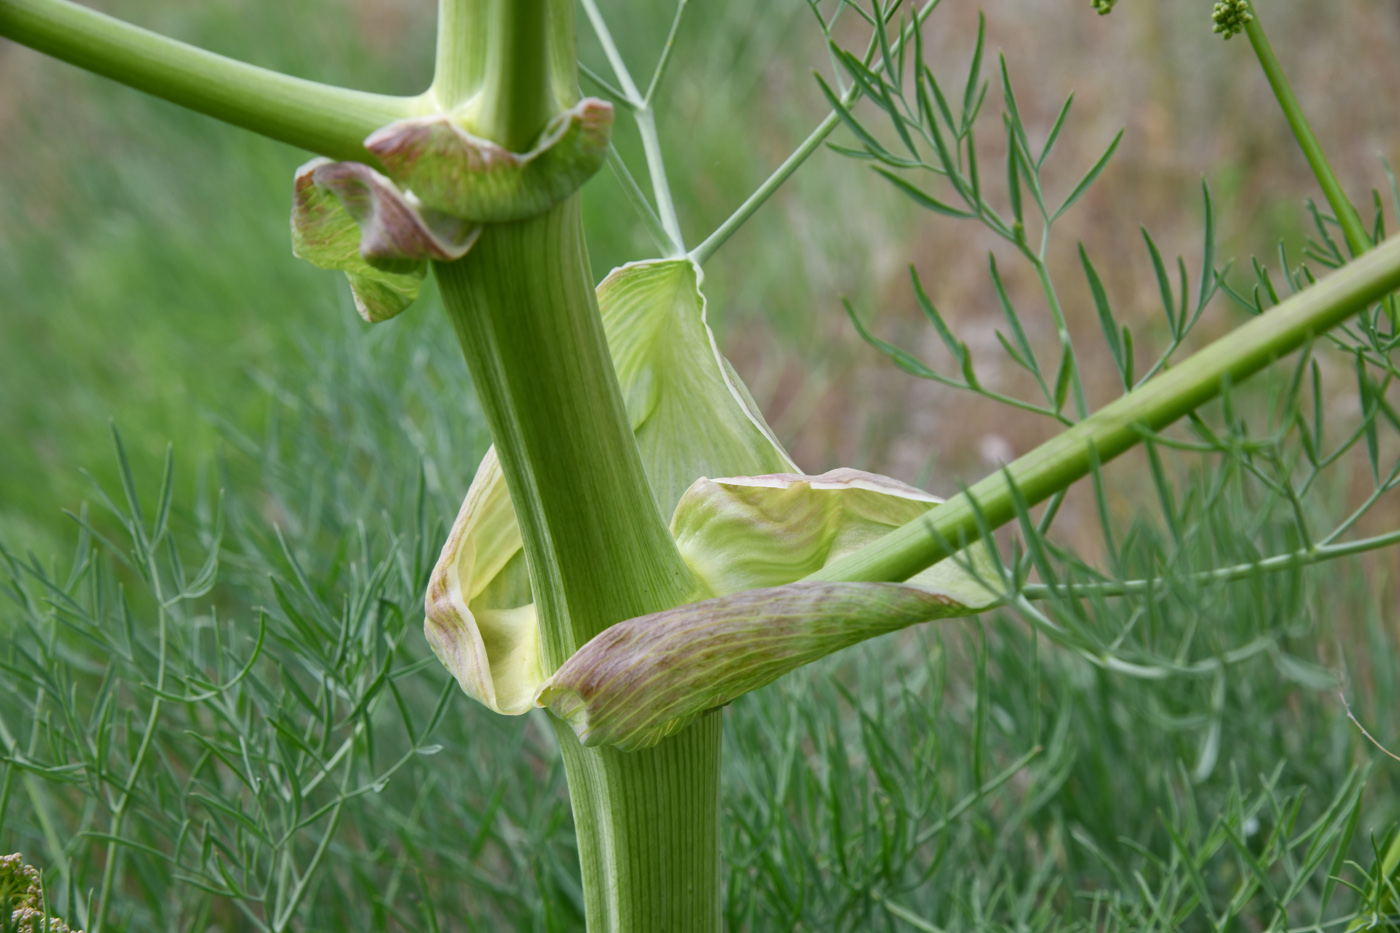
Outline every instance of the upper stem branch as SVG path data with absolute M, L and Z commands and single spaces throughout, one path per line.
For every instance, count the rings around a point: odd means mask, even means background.
M 1245 31 L 1294 134 L 1343 230 L 1348 246 L 1353 256 L 1359 256 L 1372 246 L 1356 210 L 1347 197 L 1304 113 L 1260 23 L 1257 4 L 1250 3 L 1252 18 L 1245 26 Z
M 466 102 L 479 88 L 483 77 L 486 54 L 486 31 L 480 28 L 483 0 L 439 0 L 435 65 L 432 93 L 438 104 L 443 110 L 450 110 Z
M 353 91 L 300 79 L 231 59 L 161 36 L 65 0 L 0 0 L 0 36 L 180 105 L 283 142 L 334 158 L 376 163 L 362 145 L 365 136 L 390 122 L 424 112 L 429 106 L 423 97 L 397 97 Z
M 513 152 L 525 152 L 553 114 L 550 86 L 548 8 L 550 0 L 495 0 L 486 6 L 487 39 L 483 81 L 483 100 L 476 118 L 478 132 Z

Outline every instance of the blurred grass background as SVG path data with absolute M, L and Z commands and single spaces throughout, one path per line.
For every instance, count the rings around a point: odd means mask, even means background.
M 292 259 L 286 230 L 291 172 L 307 155 L 216 124 L 8 44 L 0 44 L 0 433 L 0 541 L 43 558 L 70 550 L 74 530 L 61 513 L 93 495 L 80 467 L 115 488 L 108 422 L 115 421 L 150 487 L 168 439 L 178 446 L 184 499 L 218 480 L 241 502 L 246 528 L 282 524 L 334 593 L 340 570 L 326 550 L 371 515 L 393 529 L 422 463 L 431 507 L 450 520 L 486 443 L 463 365 L 433 296 L 372 332 L 356 320 L 343 280 Z M 1154 815 L 1200 792 L 1205 810 L 1251 792 L 1282 760 L 1315 811 L 1369 754 L 1329 693 L 1271 680 L 1272 668 L 1232 681 L 1226 700 L 1116 680 L 1067 658 L 1048 664 L 1031 692 L 1025 666 L 1038 649 L 1021 628 L 998 625 L 985 648 L 937 633 L 885 640 L 799 674 L 733 707 L 726 784 L 731 923 L 753 929 L 866 929 L 894 922 L 872 890 L 922 914 L 987 903 L 1033 929 L 1048 871 L 1073 891 L 1113 888 L 1124 835 L 1160 852 L 1165 841 Z M 913 306 L 905 267 L 913 262 L 935 302 L 984 363 L 978 371 L 995 388 L 1015 389 L 1015 375 L 994 368 L 996 309 L 985 256 L 1003 251 L 978 229 L 918 213 L 860 165 L 822 151 L 705 269 L 712 320 L 728 353 L 800 464 L 811 473 L 846 464 L 889 473 L 945 494 L 1043 438 L 1049 427 L 903 375 L 857 339 L 839 306 L 846 294 L 878 333 L 938 361 L 937 342 Z M 1209 5 L 1123 0 L 1108 18 L 1083 5 L 985 3 L 990 48 L 1004 49 L 1028 124 L 1044 133 L 1071 89 L 1077 105 L 1053 163 L 1065 192 L 1121 126 L 1129 131 L 1105 178 L 1067 218 L 1052 262 L 1077 284 L 1074 238 L 1086 242 L 1118 306 L 1150 344 L 1156 289 L 1135 225 L 1148 225 L 1166 254 L 1198 255 L 1200 175 L 1213 185 L 1225 257 L 1271 256 L 1280 237 L 1297 256 L 1313 181 L 1243 40 L 1223 43 L 1209 33 Z M 825 114 L 810 69 L 830 70 L 805 3 L 692 2 L 659 108 L 669 172 L 689 244 L 715 227 Z M 310 0 L 294 5 L 107 0 L 100 9 L 202 46 L 308 77 L 387 92 L 416 93 L 429 80 L 433 5 L 427 0 Z M 1278 0 L 1265 7 L 1272 38 L 1342 179 L 1357 203 L 1385 182 L 1376 154 L 1400 163 L 1400 129 L 1387 88 L 1400 88 L 1400 4 L 1386 0 L 1333 4 Z M 1328 568 L 1322 612 L 1300 611 L 1300 637 L 1355 678 L 1357 711 L 1384 741 L 1400 732 L 1400 686 L 1395 675 L 1395 557 Z M 1026 750 L 1031 722 L 1044 725 L 1044 765 L 977 806 L 951 849 L 986 865 L 974 879 L 942 866 L 871 856 L 883 869 L 863 879 L 811 860 L 875 831 L 895 792 L 970 793 L 988 779 L 973 759 L 1007 763 Z M 492 902 L 511 928 L 529 929 L 540 898 L 567 901 L 568 841 L 539 834 L 559 824 L 560 778 L 533 727 L 490 726 L 458 696 L 452 733 L 465 749 L 476 729 L 530 745 L 547 793 L 500 818 L 528 826 L 552 856 L 536 865 L 535 892 Z M 584 190 L 592 256 L 597 274 L 652 249 L 606 171 Z M 671 22 L 667 5 L 603 3 L 635 72 L 646 74 Z M 925 35 L 939 74 L 961 73 L 976 29 L 976 5 L 946 0 Z M 883 693 L 910 740 L 898 781 L 865 771 L 891 755 L 858 712 Z M 1210 782 L 1195 790 L 1162 763 L 1197 760 L 1207 706 L 1226 724 L 1224 760 Z M 1391 783 L 1375 780 L 1365 831 L 1382 830 L 1397 812 Z M 1071 283 L 1062 295 L 1074 329 L 1095 333 L 1093 306 Z M 1243 314 L 1218 298 L 1197 340 L 1236 324 Z M 475 805 L 480 789 L 441 784 L 441 813 Z M 1084 362 L 1096 402 L 1110 397 L 1112 371 Z M 1038 308 L 1031 279 L 1011 272 L 1008 284 L 1022 308 Z M 617 143 L 640 177 L 639 147 L 624 128 Z M 608 72 L 585 26 L 582 52 L 600 73 Z M 984 164 L 996 165 L 1001 140 L 986 132 Z M 1054 338 L 1042 316 L 1036 342 Z M 1076 536 L 1072 510 L 1060 527 Z
M 265 376 L 288 372 L 320 329 L 344 326 L 345 291 L 338 280 L 294 261 L 286 244 L 287 179 L 305 154 L 235 131 L 8 44 L 0 47 L 0 173 L 0 428 L 11 439 L 0 484 L 0 530 L 53 547 L 62 524 L 56 510 L 73 507 L 87 488 L 76 468 L 103 471 L 108 418 L 149 454 L 174 437 L 189 454 L 206 455 L 218 441 L 209 413 L 249 429 L 266 416 Z M 986 469 L 989 452 L 1023 451 L 1043 436 L 1044 426 L 980 409 L 975 399 L 949 406 L 945 389 L 908 380 L 856 340 L 837 300 L 844 294 L 903 347 L 936 342 L 914 310 L 903 267 L 917 264 L 933 299 L 980 357 L 994 357 L 996 315 L 985 272 L 986 254 L 1002 248 L 976 227 L 916 215 L 878 177 L 824 151 L 706 269 L 713 318 L 729 351 L 800 463 L 814 473 L 839 464 L 867 466 L 946 491 Z M 1272 255 L 1280 237 L 1296 255 L 1304 235 L 1301 199 L 1316 188 L 1244 43 L 1216 42 L 1192 6 L 1142 2 L 1103 18 L 1060 7 L 989 4 L 990 45 L 1006 52 L 1028 122 L 1045 130 L 1067 93 L 1076 92 L 1075 114 L 1054 164 L 1066 190 L 1120 126 L 1129 131 L 1109 173 L 1068 219 L 1053 261 L 1073 274 L 1073 239 L 1085 240 L 1120 307 L 1148 312 L 1155 286 L 1133 226 L 1149 226 L 1167 255 L 1197 253 L 1200 175 L 1207 175 L 1216 196 L 1225 256 Z M 663 136 L 687 238 L 696 243 L 800 140 L 824 112 L 809 69 L 828 67 L 809 11 L 799 2 L 757 5 L 711 0 L 690 9 L 660 106 Z M 245 3 L 110 0 L 100 8 L 189 41 L 304 76 L 389 92 L 414 93 L 430 78 L 432 4 L 424 0 L 319 0 L 250 14 Z M 1267 9 L 1276 44 L 1344 182 L 1359 203 L 1384 182 L 1376 155 L 1400 151 L 1400 137 L 1379 88 L 1400 86 L 1400 14 L 1389 0 L 1340 5 L 1276 2 Z M 598 273 L 653 249 L 604 172 L 587 189 L 590 244 Z M 962 72 L 976 25 L 976 5 L 948 2 L 926 32 L 932 62 L 949 77 Z M 669 9 L 616 4 L 611 19 L 635 71 L 647 71 L 669 25 Z M 393 326 L 446 332 L 430 301 Z M 1086 294 L 1064 295 L 1073 324 L 1095 326 Z M 1002 256 L 1014 297 L 1031 296 L 1033 283 Z M 645 170 L 624 118 L 618 141 L 640 177 Z M 988 166 L 1000 157 L 999 133 L 980 139 Z M 1216 332 L 1236 319 L 1223 304 L 1206 324 Z M 608 72 L 585 28 L 584 58 Z

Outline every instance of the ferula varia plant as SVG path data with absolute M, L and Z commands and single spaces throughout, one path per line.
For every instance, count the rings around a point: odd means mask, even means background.
M 1005 60 L 998 68 L 1006 157 L 1003 184 L 991 195 L 974 134 L 989 91 L 981 29 L 963 89 L 947 93 L 926 61 L 923 31 L 938 2 L 810 3 L 837 70 L 818 82 L 832 112 L 732 217 L 697 244 L 686 243 L 664 168 L 654 106 L 670 60 L 670 41 L 644 88 L 634 79 L 595 0 L 439 0 L 434 82 L 418 97 L 388 97 L 294 79 L 162 38 L 66 0 L 0 0 L 0 36 L 315 155 L 291 177 L 291 249 L 314 265 L 346 273 L 359 313 L 372 324 L 405 312 L 432 271 L 493 438 L 433 567 L 424 551 L 366 570 L 363 591 L 340 621 L 297 607 L 314 595 L 299 569 L 278 606 L 304 639 L 324 632 L 326 672 L 309 710 L 325 711 L 302 735 L 280 726 L 278 752 L 212 742 L 194 764 L 180 764 L 155 738 L 162 715 L 207 704 L 215 718 L 247 716 L 232 700 L 264 651 L 265 616 L 245 666 L 228 668 L 222 647 L 211 674 L 169 661 L 170 641 L 214 583 L 219 538 L 192 577 L 165 542 L 170 486 L 150 524 L 129 484 L 121 522 L 134 541 L 127 568 L 158 593 L 158 638 L 131 628 L 116 653 L 159 659 L 146 690 L 147 726 L 135 730 L 120 772 L 102 772 L 103 739 L 87 765 L 39 767 L 39 747 L 4 727 L 7 767 L 3 795 L 24 794 L 46 830 L 65 909 L 95 932 L 116 927 L 127 821 L 157 805 L 146 775 L 162 769 L 182 781 L 216 760 L 234 771 L 277 824 L 222 804 L 141 849 L 170 860 L 188 884 L 235 904 L 241 918 L 264 931 L 317 926 L 301 914 L 347 803 L 423 754 L 448 697 L 417 727 L 388 663 L 402 636 L 354 634 L 400 571 L 404 590 L 425 593 L 425 638 L 462 690 L 500 715 L 547 708 L 566 772 L 590 931 L 716 931 L 723 921 L 719 764 L 723 707 L 791 671 L 878 634 L 1004 606 L 1053 643 L 1120 678 L 1203 678 L 1223 689 L 1230 664 L 1267 654 L 1286 675 L 1327 682 L 1328 674 L 1286 654 L 1267 624 L 1239 645 L 1155 632 L 1152 616 L 1166 603 L 1202 604 L 1232 580 L 1253 580 L 1400 542 L 1397 531 L 1357 537 L 1357 524 L 1400 480 L 1388 436 L 1400 423 L 1393 404 L 1400 244 L 1383 242 L 1380 214 L 1368 229 L 1332 174 L 1249 3 L 1216 3 L 1215 31 L 1247 34 L 1328 199 L 1304 267 L 1285 265 L 1283 291 L 1257 263 L 1251 283 L 1230 285 L 1218 267 L 1210 192 L 1197 287 L 1144 233 L 1169 343 L 1146 368 L 1085 247 L 1077 254 L 1122 396 L 1092 411 L 1077 349 L 1047 259 L 1055 224 L 1101 176 L 1122 134 L 1064 196 L 1052 196 L 1045 176 L 1070 103 L 1038 147 L 1025 129 Z M 950 223 L 979 224 L 1006 243 L 1036 280 L 1058 349 L 1043 363 L 993 261 L 990 286 L 1005 319 L 999 345 L 1037 391 L 1027 399 L 985 385 L 970 351 L 913 278 L 913 295 L 957 366 L 951 376 L 867 331 L 858 308 L 847 306 L 860 333 L 905 371 L 1048 418 L 1060 433 L 946 502 L 891 478 L 847 468 L 810 476 L 786 452 L 708 329 L 702 267 L 740 225 L 841 126 L 853 141 L 831 147 L 869 165 L 900 192 Z M 606 163 L 660 251 L 592 282 L 577 189 Z M 1168 538 L 1116 540 L 1102 472 L 1108 461 L 1141 444 Z M 87 841 L 106 852 L 100 881 L 81 892 L 35 782 L 54 775 L 91 791 Z M 1050 537 L 1069 487 L 1087 476 L 1109 548 L 1105 559 L 1085 559 Z M 404 717 L 405 756 L 361 782 L 362 734 L 387 685 Z M 1359 798 L 1351 786 L 1310 839 L 1301 882 L 1274 897 L 1278 917 L 1333 851 L 1340 867 Z M 1311 494 L 1355 449 L 1369 462 L 1370 488 L 1357 508 L 1330 519 Z M 1254 318 L 1188 357 L 1177 353 L 1222 288 Z M 1353 370 L 1358 419 L 1326 430 L 1322 356 Z M 581 94 L 575 35 L 580 19 L 596 34 L 613 73 L 588 80 L 607 100 Z M 635 123 L 653 192 L 645 193 L 609 141 L 616 119 Z M 1177 497 L 1167 454 L 1208 463 L 1212 479 Z M 41 566 L 11 560 L 12 595 L 39 620 L 45 611 L 21 579 L 50 580 Z M 105 610 L 70 609 L 68 625 L 98 638 Z M 302 800 L 321 782 L 340 782 L 337 795 L 304 819 Z M 1226 924 L 1233 906 L 1208 903 L 1204 888 L 1184 907 Z M 114 699 L 104 686 L 97 709 L 65 715 L 103 724 Z M 1289 549 L 1263 553 L 1249 541 L 1263 527 Z M 1263 394 L 1246 379 L 1277 363 Z M 212 831 L 214 819 L 236 822 L 234 842 Z M 997 547 L 994 530 L 1017 524 L 1015 542 Z M 1205 747 L 1196 770 L 1208 775 L 1218 752 Z M 856 25 L 868 37 L 861 49 L 843 46 Z M 297 834 L 315 824 L 309 850 Z

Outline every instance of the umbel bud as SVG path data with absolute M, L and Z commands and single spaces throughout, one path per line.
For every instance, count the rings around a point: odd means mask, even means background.
M 1222 35 L 1224 39 L 1229 40 L 1234 35 L 1244 32 L 1246 25 L 1254 19 L 1250 11 L 1248 0 L 1219 0 L 1214 4 L 1213 15 L 1214 26 L 1213 31 Z
M 519 155 L 469 133 L 452 114 L 397 121 L 368 136 L 365 147 L 380 160 L 388 175 L 362 163 L 315 159 L 297 170 L 291 223 L 294 254 L 319 267 L 346 272 L 361 316 L 372 324 L 395 316 L 415 300 L 429 261 L 459 260 L 475 243 L 483 224 L 506 222 L 539 214 L 573 194 L 605 161 L 613 114 L 611 104 L 590 98 L 553 118 L 530 151 Z
M 23 931 L 44 931 L 48 933 L 74 933 L 63 920 L 47 915 L 44 909 L 44 894 L 39 871 L 33 867 L 24 863 L 20 853 L 0 857 L 0 910 L 8 913 L 8 926 L 0 922 L 0 927 L 6 930 Z

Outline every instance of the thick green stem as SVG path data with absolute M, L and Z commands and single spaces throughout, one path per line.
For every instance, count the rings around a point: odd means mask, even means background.
M 1238 382 L 1400 287 L 1400 239 L 1381 246 L 1206 347 L 1194 355 L 958 495 L 921 518 L 812 575 L 809 579 L 839 581 L 902 581 L 946 557 L 962 542 L 975 540 L 982 526 L 996 528 L 1016 518 L 1016 493 L 1028 505 L 1035 505 L 1089 473 L 1095 450 L 1104 463 L 1140 442 L 1144 429 L 1157 431 L 1218 395 L 1226 382 Z
M 551 671 L 589 639 L 614 622 L 681 603 L 692 593 L 692 579 L 653 500 L 620 395 L 593 294 L 576 196 L 535 218 L 489 227 L 465 259 L 436 266 L 444 302 L 460 339 L 490 425 L 521 528 L 541 618 L 545 662 Z
M 585 883 L 588 930 L 645 933 L 713 933 L 721 928 L 719 837 L 721 710 L 712 710 L 682 732 L 649 749 L 629 753 L 610 748 L 583 748 L 568 725 L 551 716 L 565 761 Z
M 352 91 L 295 78 L 224 57 L 158 35 L 65 0 L 0 0 L 0 36 L 180 105 L 255 132 L 329 157 L 376 163 L 362 145 L 364 137 L 385 124 L 424 112 L 431 106 L 424 97 L 403 98 Z
M 694 599 L 694 583 L 653 501 L 619 391 L 593 295 L 576 196 L 537 218 L 489 227 L 465 259 L 436 267 L 445 305 L 455 326 L 491 428 L 522 532 L 540 620 L 544 664 L 551 672 L 591 637 L 618 621 Z M 560 731 L 579 837 L 590 931 L 712 931 L 718 928 L 719 875 L 717 814 L 720 721 L 716 715 L 643 754 L 580 747 L 566 727 Z
M 1348 246 L 1353 256 L 1359 256 L 1372 246 L 1359 215 L 1347 197 L 1303 111 L 1260 23 L 1257 4 L 1251 3 L 1252 20 L 1245 25 L 1245 31 L 1294 134 L 1343 230 Z
M 576 195 L 533 219 L 489 226 L 464 259 L 435 267 L 443 299 L 460 341 L 488 421 L 522 534 L 538 614 L 543 666 L 551 673 L 594 635 L 623 620 L 695 599 L 697 585 L 655 505 L 619 388 L 597 307 Z M 595 933 L 712 933 L 720 927 L 718 814 L 721 717 L 713 714 L 652 749 L 636 754 L 580 746 L 568 728 L 556 723 L 575 813 L 589 930 Z M 526 148 L 557 109 L 571 104 L 578 94 L 571 0 L 444 0 L 443 38 L 439 41 L 438 82 L 455 88 L 452 107 L 472 97 L 468 117 L 475 131 L 517 152 Z M 473 29 L 488 33 L 477 90 L 470 85 Z

